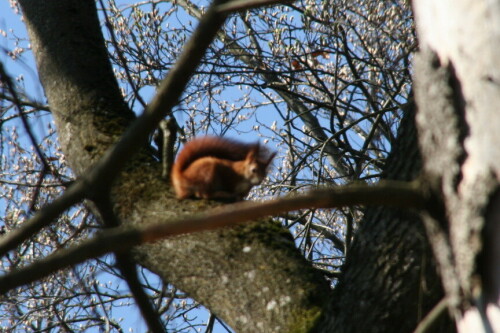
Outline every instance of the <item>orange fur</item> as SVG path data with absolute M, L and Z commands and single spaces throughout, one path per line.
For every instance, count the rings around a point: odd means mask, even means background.
M 192 197 L 207 199 L 219 199 L 242 200 L 249 192 L 252 187 L 260 183 L 266 176 L 267 168 L 275 154 L 269 152 L 258 144 L 247 144 L 225 138 L 208 136 L 194 139 L 186 144 L 179 154 L 173 166 L 171 177 L 176 194 L 179 199 L 184 199 Z

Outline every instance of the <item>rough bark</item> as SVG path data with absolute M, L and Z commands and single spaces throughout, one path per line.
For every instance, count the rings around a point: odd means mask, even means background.
M 31 43 L 36 60 L 39 76 L 51 108 L 52 114 L 58 127 L 59 141 L 75 173 L 81 174 L 89 167 L 116 141 L 135 116 L 125 104 L 121 95 L 109 61 L 102 61 L 108 57 L 100 27 L 97 23 L 95 4 L 91 1 L 78 2 L 74 1 L 21 1 L 25 21 L 31 38 Z
M 211 232 L 188 235 L 134 249 L 136 260 L 205 305 L 239 332 L 279 332 L 308 331 L 322 312 L 323 300 L 329 289 L 325 281 L 300 254 L 289 234 L 271 221 L 259 221 L 242 226 Z M 39 72 L 58 130 L 61 145 L 71 166 L 78 176 L 86 172 L 120 136 L 133 119 L 133 115 L 123 102 L 108 59 L 93 0 L 20 0 Z M 145 154 L 141 154 L 130 163 L 112 190 L 114 209 L 124 225 L 141 224 L 173 220 L 185 214 L 200 212 L 215 206 L 207 202 L 178 201 L 174 198 L 170 186 L 161 179 L 161 166 Z
M 426 217 L 425 221 L 438 263 L 450 310 L 457 320 L 459 330 L 465 332 L 481 332 L 500 331 L 500 272 L 497 265 L 500 261 L 499 209 L 500 149 L 497 144 L 500 139 L 500 115 L 498 111 L 500 100 L 500 8 L 499 2 L 466 0 L 454 1 L 433 1 L 421 0 L 414 2 L 419 36 L 422 50 L 415 67 L 415 92 L 419 106 L 418 125 L 421 133 L 420 140 L 424 158 L 424 171 L 426 179 L 441 193 L 445 214 L 441 217 Z
M 335 290 L 332 302 L 335 315 L 331 319 L 324 332 L 412 332 L 418 323 L 443 296 L 435 268 L 430 247 L 425 234 L 425 230 L 417 212 L 405 211 L 381 207 L 370 207 L 365 210 L 365 215 L 349 251 L 343 273 Z M 412 102 L 405 113 L 399 132 L 397 141 L 388 160 L 385 175 L 386 179 L 413 180 L 419 175 L 421 168 L 421 159 L 418 148 L 414 118 L 415 108 Z M 444 317 L 433 324 L 428 332 L 449 332 L 453 331 L 449 321 Z

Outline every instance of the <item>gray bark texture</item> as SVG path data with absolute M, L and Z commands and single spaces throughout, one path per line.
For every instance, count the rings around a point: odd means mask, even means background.
M 460 332 L 500 332 L 500 231 L 499 207 L 500 151 L 498 144 L 500 137 L 500 115 L 498 108 L 500 103 L 500 4 L 496 1 L 479 1 L 467 0 L 438 2 L 422 0 L 414 2 L 417 28 L 420 37 L 421 51 L 415 64 L 415 93 L 419 110 L 417 118 L 418 128 L 421 134 L 419 138 L 424 158 L 424 173 L 426 180 L 442 197 L 443 212 L 442 216 L 426 216 L 425 221 L 446 293 L 449 311 L 454 315 Z

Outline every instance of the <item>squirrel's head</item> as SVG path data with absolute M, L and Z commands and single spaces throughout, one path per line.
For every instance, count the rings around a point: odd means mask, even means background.
M 247 154 L 245 161 L 246 167 L 245 173 L 245 177 L 251 185 L 259 185 L 266 176 L 268 167 L 272 160 L 276 154 L 276 152 L 270 153 L 264 149 L 260 149 L 260 145 L 256 144 Z

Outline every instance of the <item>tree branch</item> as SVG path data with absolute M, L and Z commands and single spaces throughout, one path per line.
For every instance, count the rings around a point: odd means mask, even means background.
M 125 253 L 116 253 L 117 266 L 126 281 L 131 292 L 150 331 L 156 333 L 166 332 L 165 328 L 158 313 L 155 310 L 151 301 L 141 284 L 138 275 L 136 265 L 131 256 L 130 251 L 126 251 Z
M 72 248 L 57 252 L 29 266 L 9 273 L 0 278 L 0 293 L 4 293 L 11 289 L 37 280 L 53 272 L 68 266 L 78 264 L 88 259 L 100 256 L 113 251 L 117 252 L 126 250 L 138 245 L 178 235 L 214 229 L 234 225 L 238 223 L 284 212 L 308 208 L 334 208 L 352 205 L 384 205 L 408 208 L 425 209 L 430 206 L 428 202 L 429 198 L 417 182 L 384 181 L 374 186 L 369 186 L 365 184 L 357 184 L 336 188 L 316 190 L 306 195 L 274 200 L 262 203 L 250 202 L 244 202 L 217 208 L 211 214 L 198 216 L 173 222 L 164 221 L 154 225 L 125 228 L 116 228 L 102 232 L 92 239 Z

